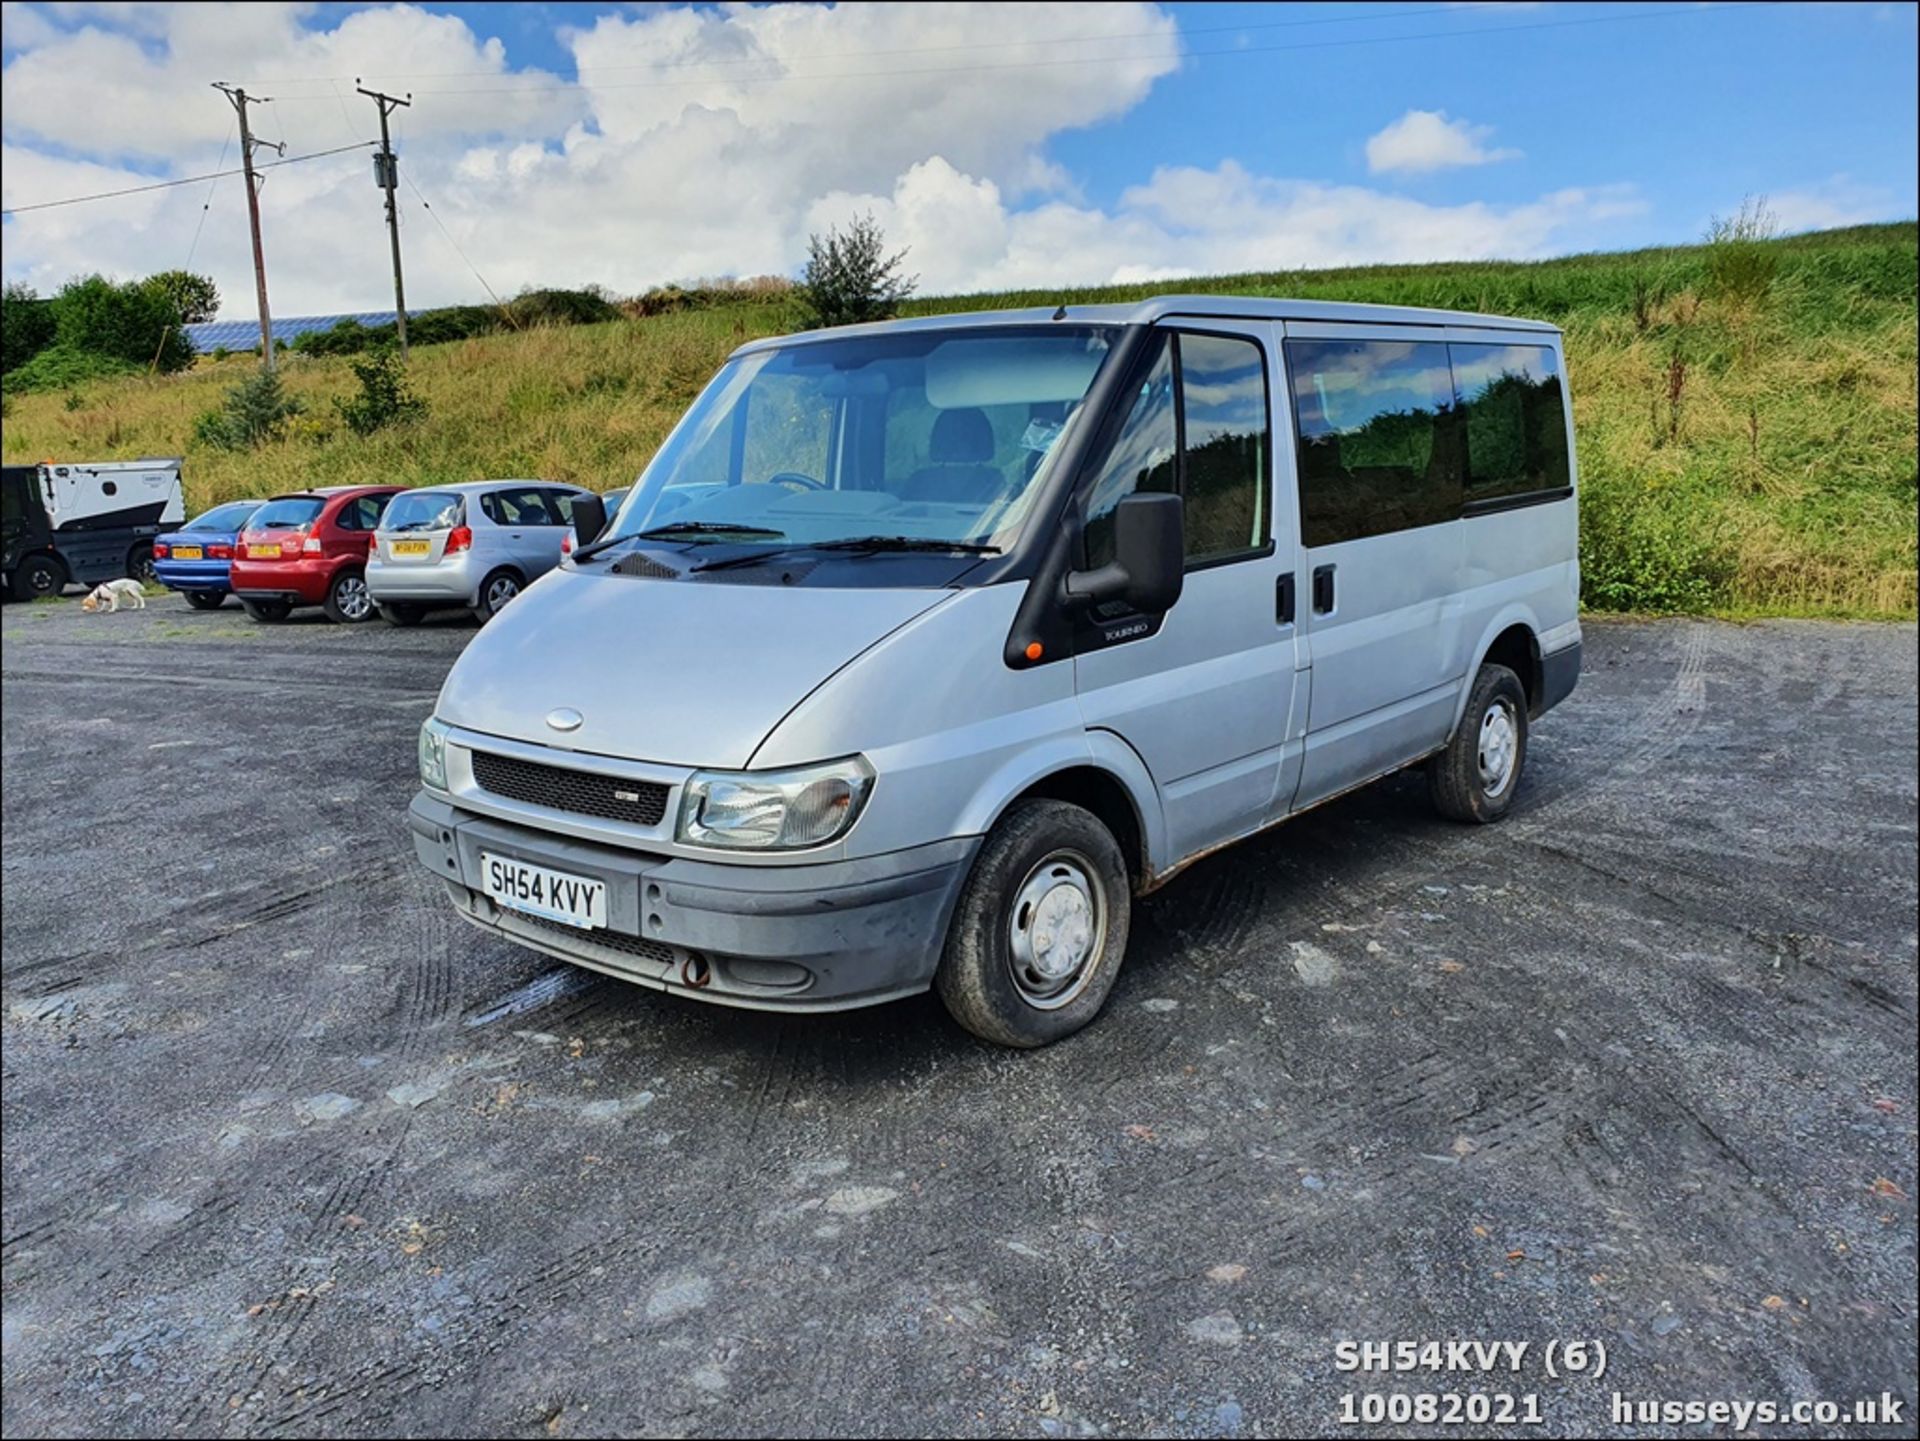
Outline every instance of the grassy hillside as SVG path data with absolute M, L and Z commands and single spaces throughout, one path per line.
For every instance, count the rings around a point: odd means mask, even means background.
M 1165 284 L 915 300 L 909 312 L 1134 299 L 1167 289 L 1427 305 L 1544 317 L 1564 327 L 1579 435 L 1586 601 L 1593 608 L 1758 614 L 1912 616 L 1916 601 L 1916 226 L 1900 223 L 1767 241 L 1779 272 L 1765 297 L 1742 302 L 1714 283 L 1706 247 L 1692 246 L 1527 263 L 1462 263 L 1229 276 Z M 195 446 L 192 423 L 253 360 L 204 361 L 179 376 L 95 382 L 75 391 L 8 398 L 3 445 L 8 460 L 184 453 L 194 505 L 309 484 L 391 480 L 414 484 L 488 476 L 541 476 L 605 487 L 631 480 L 691 397 L 734 344 L 797 324 L 791 302 L 765 300 L 590 326 L 536 329 L 415 350 L 411 383 L 430 405 L 426 420 L 358 441 L 336 419 L 331 401 L 353 387 L 345 360 L 288 358 L 284 374 L 309 409 L 284 441 L 245 455 Z

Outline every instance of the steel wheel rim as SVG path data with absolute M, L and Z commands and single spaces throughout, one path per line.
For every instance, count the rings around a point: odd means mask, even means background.
M 1518 750 L 1518 729 L 1511 703 L 1503 699 L 1495 701 L 1488 709 L 1481 723 L 1477 747 L 1477 760 L 1483 792 L 1490 798 L 1501 796 L 1512 782 Z
M 57 587 L 57 574 L 48 567 L 35 567 L 30 574 L 30 583 L 35 594 L 43 596 L 52 593 Z
M 495 613 L 512 600 L 518 594 L 518 584 L 510 577 L 502 576 L 497 578 L 488 586 L 486 599 L 488 612 Z
M 350 620 L 361 620 L 371 611 L 371 601 L 364 579 L 358 576 L 349 576 L 342 579 L 336 588 L 336 604 L 341 613 Z
M 1107 902 L 1091 861 L 1076 850 L 1055 850 L 1033 867 L 1016 890 L 1007 921 L 1011 978 L 1022 999 L 1036 1009 L 1053 1010 L 1067 1005 L 1085 990 L 1105 949 L 1107 933 Z

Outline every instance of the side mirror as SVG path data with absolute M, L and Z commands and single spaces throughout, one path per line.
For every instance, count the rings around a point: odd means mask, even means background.
M 1070 573 L 1066 581 L 1068 595 L 1091 604 L 1120 600 L 1142 613 L 1161 613 L 1171 608 L 1181 596 L 1185 571 L 1183 501 L 1177 494 L 1137 493 L 1119 500 L 1114 510 L 1115 560 L 1095 570 Z
M 605 528 L 606 518 L 604 503 L 598 495 L 575 496 L 572 506 L 572 519 L 576 537 L 576 547 L 584 547 L 593 542 Z

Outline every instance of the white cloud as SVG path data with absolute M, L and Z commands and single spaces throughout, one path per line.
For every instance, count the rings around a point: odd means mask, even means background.
M 1512 149 L 1488 149 L 1485 143 L 1493 134 L 1491 126 L 1475 125 L 1464 119 L 1448 120 L 1444 111 L 1410 110 L 1367 140 L 1365 147 L 1369 170 L 1373 173 L 1422 173 L 1446 168 L 1472 166 L 1520 158 L 1522 152 Z
M 620 293 L 703 276 L 796 271 L 809 233 L 872 209 L 929 293 L 1390 260 L 1533 255 L 1603 240 L 1605 223 L 1639 206 L 1622 188 L 1559 191 L 1520 205 L 1429 205 L 1362 186 L 1255 174 L 1234 161 L 1158 170 L 1107 205 L 1090 205 L 1047 147 L 1062 132 L 1119 120 L 1180 64 L 1173 16 L 1145 0 L 1098 5 L 863 4 L 623 10 L 562 34 L 584 83 L 517 68 L 498 40 L 482 40 L 462 20 L 401 4 L 344 14 L 297 5 L 26 8 L 19 52 L 5 66 L 6 141 L 0 185 L 7 206 L 108 189 L 215 169 L 232 116 L 207 81 L 232 78 L 276 98 L 259 112 L 260 131 L 298 155 L 375 134 L 372 104 L 352 93 L 352 77 L 415 97 L 394 119 L 404 174 L 433 202 L 433 219 L 401 188 L 409 299 L 424 306 L 474 300 L 481 289 L 441 226 L 502 295 L 528 285 L 601 283 Z M 379 308 L 388 291 L 383 211 L 365 156 L 351 154 L 271 171 L 262 208 L 273 309 L 281 315 Z M 84 269 L 132 276 L 186 263 L 208 189 L 198 185 L 7 218 L 5 273 L 48 289 Z M 240 181 L 219 180 L 192 263 L 216 276 L 232 319 L 251 314 L 251 267 Z M 1070 40 L 1100 33 L 1141 37 L 1096 47 Z M 85 73 L 89 103 L 74 106 L 69 76 Z
M 1815 186 L 1777 192 L 1761 198 L 1766 210 L 1772 214 L 1778 232 L 1784 234 L 1892 220 L 1911 213 L 1911 207 L 1903 208 L 1892 192 L 1883 187 L 1858 184 L 1842 172 Z M 1737 204 L 1728 207 L 1729 214 L 1738 209 Z

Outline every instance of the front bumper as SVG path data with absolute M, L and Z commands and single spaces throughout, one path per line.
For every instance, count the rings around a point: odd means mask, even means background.
M 431 562 L 403 562 L 370 557 L 365 572 L 369 592 L 376 602 L 407 602 L 431 606 L 463 606 L 474 604 L 478 581 L 471 550 L 457 553 L 454 558 Z
M 463 918 L 521 945 L 646 986 L 718 1003 L 763 1010 L 828 1011 L 875 1004 L 927 990 L 941 957 L 949 919 L 980 842 L 978 837 L 946 840 L 875 858 L 801 865 L 746 865 L 662 856 L 591 843 L 467 812 L 423 790 L 409 806 L 409 826 L 419 861 L 444 881 Z M 609 926 L 585 931 L 501 908 L 479 889 L 481 850 L 606 882 Z

